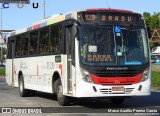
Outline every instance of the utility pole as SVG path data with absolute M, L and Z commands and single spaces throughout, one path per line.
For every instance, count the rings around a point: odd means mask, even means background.
M 43 6 L 44 10 L 43 8 L 44 12 L 44 20 L 45 18 L 45 0 L 43 1 L 44 3 L 44 8 Z
M 158 18 L 159 16 L 159 24 L 160 22 L 160 11 L 159 14 Z

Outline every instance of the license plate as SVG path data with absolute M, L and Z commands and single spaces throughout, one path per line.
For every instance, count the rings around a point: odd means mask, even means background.
M 120 92 L 124 91 L 124 87 L 112 87 L 112 91 L 115 92 L 121 91 Z

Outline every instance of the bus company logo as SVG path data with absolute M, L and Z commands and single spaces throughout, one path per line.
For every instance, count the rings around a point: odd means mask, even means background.
M 128 67 L 108 67 L 105 69 L 110 70 L 128 70 Z
M 119 84 L 121 82 L 119 80 L 115 80 L 115 84 Z

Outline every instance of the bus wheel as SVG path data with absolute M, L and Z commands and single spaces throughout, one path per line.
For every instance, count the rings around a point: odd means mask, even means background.
M 37 91 L 33 90 L 28 90 L 29 92 L 28 91 L 29 95 L 30 96 L 36 96 Z
M 29 90 L 25 89 L 24 86 L 24 82 L 23 75 L 20 75 L 19 82 L 19 93 L 21 97 L 25 97 L 29 95 Z
M 112 99 L 111 97 L 111 102 L 114 104 L 122 104 L 124 102 L 125 98 L 123 97 L 113 97 Z
M 69 97 L 63 95 L 63 88 L 60 80 L 56 80 L 55 84 L 57 85 L 56 89 L 57 87 L 56 93 L 57 91 L 56 95 L 57 93 L 57 98 L 59 105 L 64 106 L 68 105 L 69 103 Z

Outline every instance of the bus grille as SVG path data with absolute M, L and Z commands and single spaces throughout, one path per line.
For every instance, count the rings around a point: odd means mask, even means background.
M 134 88 L 125 88 L 123 92 L 118 92 L 120 91 L 114 92 L 113 93 L 112 89 L 99 89 L 99 91 L 103 94 L 131 94 L 134 90 Z
M 140 72 L 136 70 L 95 70 L 95 73 L 93 73 L 97 76 L 104 77 L 118 77 L 123 76 L 121 77 L 135 76 L 139 74 Z

